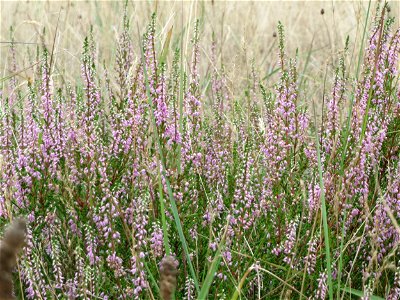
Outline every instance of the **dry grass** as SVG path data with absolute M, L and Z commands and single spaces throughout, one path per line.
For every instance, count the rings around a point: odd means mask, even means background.
M 201 43 L 205 54 L 209 55 L 213 32 L 218 40 L 221 60 L 225 66 L 233 87 L 233 79 L 246 78 L 251 69 L 253 58 L 260 73 L 268 75 L 276 66 L 276 40 L 273 36 L 279 19 L 285 26 L 288 52 L 293 56 L 298 48 L 300 65 L 298 70 L 303 70 L 307 60 L 307 68 L 304 75 L 310 85 L 317 86 L 320 93 L 325 72 L 343 48 L 346 37 L 350 37 L 350 61 L 356 58 L 368 1 L 283 1 L 209 1 L 205 2 L 173 1 L 134 1 L 129 3 L 131 14 L 130 19 L 136 31 L 143 32 L 152 12 L 157 11 L 159 31 L 164 41 L 169 30 L 173 27 L 173 43 L 178 41 L 181 33 L 185 35 L 184 41 L 188 44 L 193 22 L 196 18 L 202 19 L 202 32 Z M 33 75 L 29 66 L 35 63 L 35 51 L 37 43 L 45 43 L 50 50 L 54 46 L 56 74 L 64 81 L 73 81 L 80 73 L 80 57 L 83 40 L 88 33 L 91 24 L 95 25 L 95 34 L 97 38 L 100 59 L 105 61 L 109 68 L 113 63 L 115 50 L 111 47 L 121 27 L 122 1 L 1 1 L 1 56 L 0 61 L 3 77 L 9 74 L 9 66 L 6 59 L 10 38 L 10 26 L 14 26 L 14 39 L 18 42 L 17 51 L 19 69 L 25 70 L 18 75 L 28 81 Z M 399 15 L 399 4 L 393 1 L 391 14 Z M 210 61 L 203 61 L 203 68 L 210 68 Z M 138 38 L 136 33 L 134 39 L 137 45 Z M 320 9 L 324 9 L 323 16 Z M 190 55 L 190 51 L 185 52 Z

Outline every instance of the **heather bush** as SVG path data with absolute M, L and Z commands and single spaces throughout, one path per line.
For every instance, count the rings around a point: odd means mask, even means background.
M 0 184 L 0 224 L 4 225 L 17 216 L 24 216 L 27 221 L 26 243 L 14 277 L 16 296 L 31 299 L 155 299 L 170 296 L 176 284 L 176 299 L 302 299 L 348 299 L 352 294 L 370 300 L 373 296 L 396 300 L 400 297 L 399 228 L 400 210 L 400 104 L 399 73 L 400 30 L 393 27 L 393 19 L 386 17 L 387 6 L 378 7 L 356 73 L 351 75 L 346 65 L 347 43 L 337 60 L 330 91 L 324 98 L 321 114 L 304 96 L 297 66 L 297 57 L 287 58 L 283 24 L 278 25 L 278 44 L 279 79 L 272 88 L 267 87 L 254 68 L 245 81 L 243 95 L 232 94 L 223 64 L 217 61 L 218 40 L 206 47 L 213 67 L 202 71 L 200 42 L 202 23 L 194 24 L 191 61 L 184 61 L 181 48 L 157 41 L 156 14 L 152 17 L 138 45 L 132 42 L 133 31 L 126 8 L 122 21 L 123 29 L 116 43 L 115 68 L 108 68 L 108 63 L 100 61 L 95 45 L 96 27 L 91 28 L 84 42 L 81 59 L 81 81 L 64 83 L 55 75 L 53 51 L 43 46 L 38 48 L 34 79 L 24 88 L 15 76 L 2 80 L 0 136 L 1 165 Z M 13 72 L 19 70 L 12 43 L 9 57 Z

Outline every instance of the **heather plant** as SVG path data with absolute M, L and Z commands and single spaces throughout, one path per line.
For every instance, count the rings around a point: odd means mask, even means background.
M 38 48 L 34 79 L 24 88 L 14 76 L 2 81 L 0 136 L 1 165 L 0 224 L 4 225 L 15 216 L 24 216 L 27 221 L 26 243 L 14 277 L 16 296 L 29 299 L 211 299 L 292 299 L 348 299 L 352 294 L 368 299 L 380 297 L 398 299 L 400 292 L 399 269 L 400 167 L 399 160 L 400 104 L 399 73 L 400 30 L 393 28 L 393 19 L 386 16 L 387 5 L 377 7 L 365 47 L 360 50 L 360 74 L 351 74 L 346 65 L 347 41 L 334 69 L 329 95 L 324 95 L 321 118 L 317 119 L 314 105 L 304 99 L 302 80 L 297 67 L 299 57 L 290 58 L 285 49 L 284 24 L 278 23 L 278 48 L 279 80 L 271 87 L 265 83 L 254 67 L 244 82 L 245 89 L 242 95 L 232 94 L 223 62 L 217 59 L 218 39 L 205 47 L 210 54 L 211 69 L 203 70 L 200 61 L 206 59 L 201 50 L 202 22 L 195 22 L 191 44 L 191 54 L 186 61 L 180 43 L 170 43 L 171 36 L 159 42 L 157 17 L 154 13 L 137 45 L 133 41 L 134 31 L 129 21 L 129 11 L 126 7 L 122 19 L 122 30 L 116 41 L 115 63 L 101 62 L 96 44 L 96 26 L 92 27 L 84 41 L 81 59 L 81 79 L 74 82 L 63 82 L 58 79 L 54 65 L 54 52 L 44 45 Z M 18 69 L 14 43 L 10 45 L 10 64 L 14 72 Z

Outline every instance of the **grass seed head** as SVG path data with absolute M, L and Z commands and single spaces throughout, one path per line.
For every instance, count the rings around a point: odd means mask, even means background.
M 13 295 L 13 290 L 12 271 L 16 264 L 16 260 L 18 252 L 23 246 L 25 241 L 26 227 L 26 223 L 24 219 L 17 218 L 13 221 L 6 230 L 4 234 L 3 238 L 0 242 L 0 299 L 6 300 L 7 299 L 15 299 Z
M 176 283 L 177 279 L 176 279 L 178 272 L 177 267 L 178 263 L 177 263 L 176 259 L 171 256 L 167 256 L 162 259 L 162 260 L 160 264 L 160 289 L 161 299 L 164 300 L 170 300 L 176 287 Z

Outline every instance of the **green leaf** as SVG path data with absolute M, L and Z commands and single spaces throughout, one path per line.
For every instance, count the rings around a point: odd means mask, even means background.
M 223 248 L 225 247 L 225 240 L 228 226 L 227 222 L 223 236 L 220 243 L 219 242 L 218 248 L 212 262 L 207 274 L 207 275 L 202 285 L 202 287 L 199 294 L 198 299 L 206 299 L 211 285 L 215 276 L 222 257 L 221 253 Z
M 340 289 L 346 292 L 347 292 L 356 296 L 362 297 L 364 296 L 364 292 L 360 291 L 356 289 L 350 288 L 345 287 Z M 385 299 L 378 296 L 373 296 L 372 294 L 369 298 L 369 299 L 374 300 L 383 300 Z

